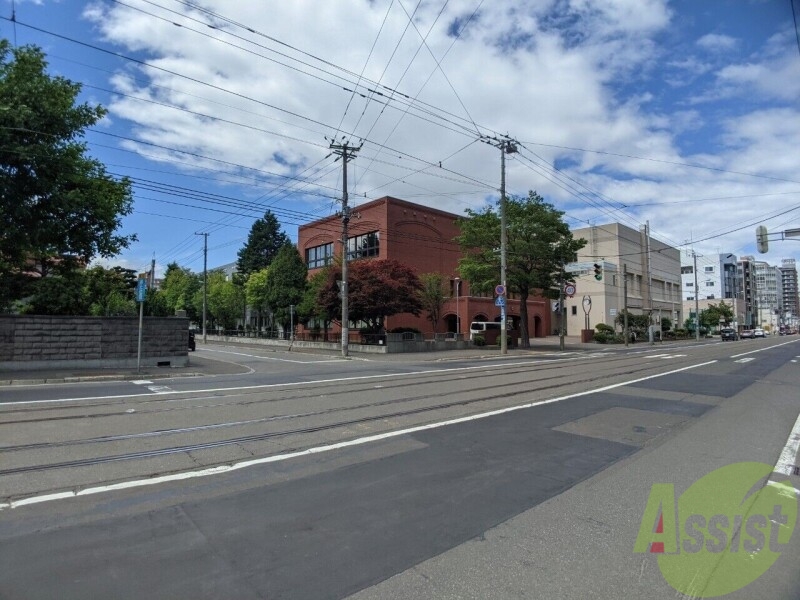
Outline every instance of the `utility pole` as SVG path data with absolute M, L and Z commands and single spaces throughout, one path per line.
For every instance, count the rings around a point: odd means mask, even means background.
M 649 219 L 645 225 L 646 258 L 647 264 L 648 297 L 648 314 L 649 318 L 648 335 L 648 339 L 651 345 L 654 345 L 654 338 L 652 318 L 653 314 L 652 274 L 651 261 L 651 249 L 650 238 Z
M 499 208 L 501 224 L 501 235 L 500 246 L 501 262 L 500 283 L 508 291 L 507 280 L 507 206 L 505 172 L 505 155 L 518 152 L 517 142 L 507 136 L 502 139 L 492 137 L 480 140 L 501 149 L 501 175 L 500 204 Z M 500 350 L 502 355 L 507 355 L 508 348 L 506 306 L 501 306 L 501 330 L 500 334 L 501 346 Z
M 623 263 L 623 335 L 625 342 L 624 341 L 626 348 L 629 344 L 628 319 L 628 311 L 627 298 L 628 294 L 627 279 L 627 265 Z
M 559 295 L 559 345 L 560 351 L 565 351 L 565 327 L 564 325 L 565 309 L 564 305 L 565 299 L 564 295 L 565 279 L 564 263 L 562 261 L 561 268 L 561 273 Z
M 204 345 L 207 341 L 207 331 L 206 327 L 207 315 L 207 242 L 209 233 L 195 233 L 195 235 L 200 235 L 204 236 L 204 248 L 203 279 L 203 297 L 202 320 L 202 338 Z
M 697 263 L 697 255 L 694 250 L 692 250 L 693 262 L 694 281 L 695 315 L 695 325 L 696 341 L 699 341 L 700 337 L 699 301 L 699 290 L 698 286 Z
M 341 340 L 342 357 L 348 357 L 349 351 L 349 317 L 348 294 L 348 225 L 350 218 L 350 209 L 348 205 L 347 174 L 347 164 L 361 148 L 362 144 L 357 147 L 352 147 L 346 140 L 342 145 L 331 141 L 330 148 L 334 154 L 342 158 L 343 175 L 342 216 L 342 274 L 341 291 L 342 306 L 341 327 L 342 331 Z

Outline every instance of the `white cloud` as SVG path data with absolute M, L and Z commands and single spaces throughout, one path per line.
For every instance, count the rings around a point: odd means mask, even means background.
M 726 52 L 734 49 L 739 41 L 729 35 L 710 33 L 703 36 L 696 41 L 697 45 L 706 50 L 714 52 Z
M 724 98 L 749 96 L 787 103 L 800 96 L 800 68 L 782 38 L 769 40 L 761 52 L 735 64 L 719 65 L 738 42 L 730 36 L 709 33 L 695 42 L 701 49 L 717 53 L 707 61 L 688 53 L 670 53 L 659 41 L 672 25 L 672 12 L 665 0 L 531 0 L 511 3 L 487 1 L 454 45 L 453 31 L 475 11 L 477 0 L 451 0 L 426 40 L 445 71 L 446 80 L 395 2 L 363 75 L 383 87 L 364 81 L 354 97 L 352 91 L 383 21 L 389 4 L 354 0 L 332 3 L 304 1 L 264 4 L 208 1 L 204 5 L 259 33 L 219 22 L 214 30 L 170 14 L 166 21 L 116 5 L 95 6 L 85 12 L 106 40 L 145 57 L 164 70 L 144 69 L 150 83 L 135 82 L 129 71 L 112 79 L 118 92 L 184 108 L 193 114 L 119 95 L 110 106 L 115 123 L 130 122 L 137 138 L 277 174 L 291 175 L 323 159 L 329 153 L 324 135 L 351 133 L 367 141 L 350 168 L 352 192 L 374 198 L 387 193 L 459 213 L 495 195 L 499 182 L 499 151 L 476 142 L 471 118 L 487 132 L 507 133 L 526 143 L 527 150 L 509 160 L 508 190 L 521 195 L 534 188 L 580 219 L 605 222 L 620 215 L 586 203 L 581 186 L 529 161 L 549 165 L 568 157 L 574 162 L 563 172 L 607 198 L 633 206 L 625 213 L 632 222 L 650 219 L 654 228 L 675 241 L 703 237 L 702 232 L 734 227 L 752 214 L 754 195 L 790 192 L 793 184 L 726 173 L 735 170 L 791 180 L 799 170 L 795 155 L 800 132 L 784 123 L 800 117 L 792 108 L 715 104 Z M 292 202 L 299 210 L 328 209 L 341 184 L 339 165 L 328 160 L 305 188 L 323 195 Z M 717 67 L 713 87 L 687 111 L 686 98 L 666 99 L 660 90 L 648 88 L 650 74 L 686 86 Z M 722 115 L 736 115 L 691 151 L 681 149 L 682 137 L 698 129 L 717 127 Z M 414 21 L 424 36 L 432 26 L 442 4 L 422 3 Z M 699 220 L 697 207 L 680 200 L 748 195 L 747 199 L 710 202 Z M 238 171 L 201 157 L 183 157 L 196 166 Z M 265 174 L 256 177 L 268 194 L 280 179 Z M 564 150 L 552 146 L 596 149 L 610 154 Z M 731 243 L 746 243 L 745 233 L 730 235 Z M 786 196 L 774 196 L 776 208 L 793 200 Z M 151 4 L 130 2 L 144 11 L 157 12 Z M 164 161 L 176 154 L 161 150 Z M 407 95 L 392 97 L 392 87 Z M 657 201 L 671 204 L 635 207 Z M 188 75 L 191 81 L 166 71 Z

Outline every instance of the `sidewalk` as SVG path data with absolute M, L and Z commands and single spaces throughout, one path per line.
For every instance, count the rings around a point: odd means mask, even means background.
M 232 363 L 213 360 L 190 353 L 188 367 L 142 367 L 138 372 L 136 368 L 89 368 L 85 369 L 75 368 L 63 368 L 41 369 L 29 371 L 19 370 L 0 371 L 0 386 L 50 384 L 85 382 L 120 381 L 147 379 L 158 379 L 244 373 L 246 370 Z

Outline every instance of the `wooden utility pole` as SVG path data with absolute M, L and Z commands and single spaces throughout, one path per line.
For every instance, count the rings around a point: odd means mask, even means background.
M 347 164 L 362 147 L 351 147 L 347 141 L 342 144 L 338 144 L 332 141 L 329 146 L 333 153 L 342 158 L 343 175 L 342 214 L 342 277 L 340 293 L 341 293 L 342 305 L 341 327 L 342 331 L 341 340 L 342 357 L 347 357 L 349 353 L 349 317 L 348 294 L 348 226 L 350 218 L 350 209 L 348 205 L 347 174 Z

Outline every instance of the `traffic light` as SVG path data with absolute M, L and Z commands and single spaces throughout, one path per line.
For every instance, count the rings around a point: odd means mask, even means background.
M 757 248 L 758 252 L 763 254 L 768 252 L 768 244 L 767 229 L 764 225 L 756 227 L 756 236 Z
M 593 264 L 594 270 L 594 278 L 599 281 L 602 280 L 603 273 L 602 272 L 602 265 L 597 263 Z

